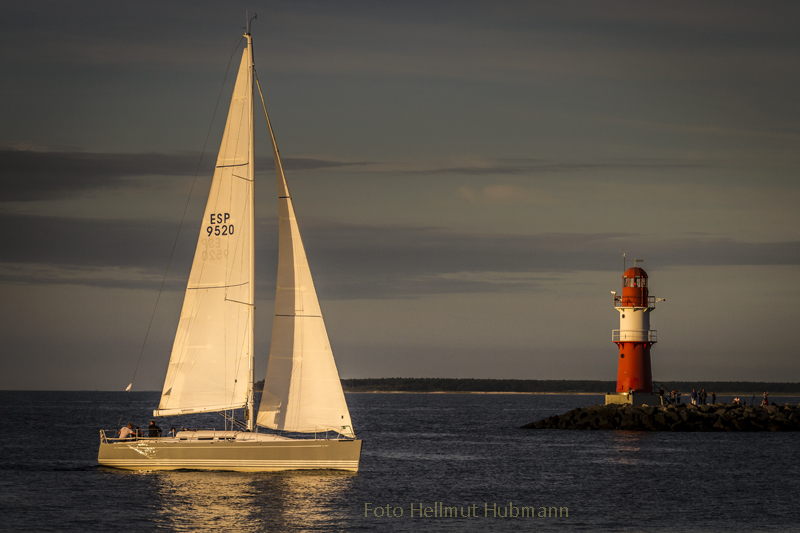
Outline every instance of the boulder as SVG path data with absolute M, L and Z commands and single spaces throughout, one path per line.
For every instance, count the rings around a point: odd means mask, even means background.
M 800 431 L 800 406 L 789 404 L 782 406 L 737 406 L 718 403 L 714 405 L 688 406 L 683 404 L 666 406 L 598 405 L 574 409 L 562 415 L 549 417 L 521 427 L 529 429 L 617 429 L 633 431 Z

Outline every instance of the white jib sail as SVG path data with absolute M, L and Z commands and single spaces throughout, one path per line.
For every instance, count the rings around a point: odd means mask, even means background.
M 159 416 L 240 408 L 247 404 L 251 378 L 250 370 L 253 328 L 252 246 L 253 230 L 253 160 L 251 139 L 252 105 L 252 74 L 249 46 L 244 52 L 236 81 L 187 288 L 159 407 L 154 414 Z
M 267 372 L 257 420 L 258 425 L 274 429 L 298 432 L 316 432 L 331 429 L 347 436 L 354 436 L 352 424 L 314 286 L 292 203 L 272 131 L 270 126 L 276 164 L 279 202 L 279 256 L 274 323 Z

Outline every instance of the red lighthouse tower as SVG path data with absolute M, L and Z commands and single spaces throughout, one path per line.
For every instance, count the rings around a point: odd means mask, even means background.
M 626 270 L 623 275 L 623 287 L 621 296 L 613 290 L 614 306 L 620 315 L 620 328 L 612 331 L 612 340 L 619 348 L 617 383 L 615 393 L 606 395 L 606 403 L 658 404 L 653 388 L 650 352 L 651 348 L 657 341 L 657 332 L 650 329 L 650 315 L 655 309 L 655 303 L 665 299 L 649 296 L 648 275 L 643 269 L 634 265 L 642 260 L 635 259 L 633 267 Z

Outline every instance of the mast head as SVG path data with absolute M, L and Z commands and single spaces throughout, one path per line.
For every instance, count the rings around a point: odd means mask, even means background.
M 247 9 L 246 12 L 246 18 L 245 35 L 248 36 L 250 35 L 250 24 L 253 20 L 257 19 L 257 13 L 254 13 L 254 16 L 251 18 L 249 18 L 249 14 Z

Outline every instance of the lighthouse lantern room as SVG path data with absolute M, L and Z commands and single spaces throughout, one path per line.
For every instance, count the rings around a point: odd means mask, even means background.
M 657 404 L 661 401 L 653 389 L 653 385 L 650 354 L 651 348 L 657 341 L 657 331 L 650 329 L 650 316 L 655 309 L 656 302 L 665 300 L 649 295 L 647 272 L 635 265 L 644 260 L 634 259 L 634 266 L 625 270 L 622 279 L 622 295 L 612 291 L 615 310 L 620 314 L 620 327 L 612 332 L 612 341 L 619 347 L 618 367 L 616 391 L 606 395 L 606 404 L 612 403 Z

